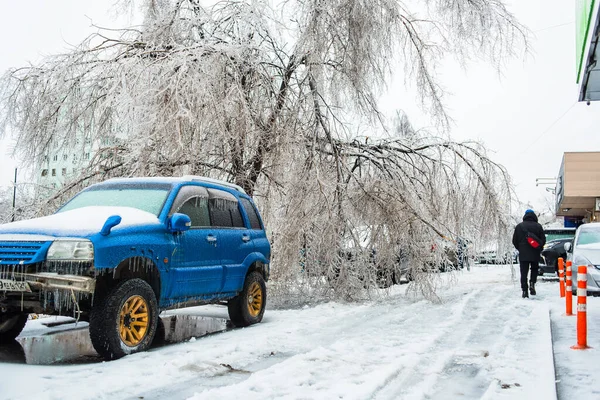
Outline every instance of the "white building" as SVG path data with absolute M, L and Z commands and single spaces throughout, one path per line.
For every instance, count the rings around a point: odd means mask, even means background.
M 63 184 L 79 174 L 84 167 L 86 167 L 93 157 L 99 146 L 93 144 L 90 138 L 85 139 L 77 139 L 74 146 L 61 146 L 57 144 L 53 145 L 40 161 L 36 170 L 36 183 L 38 187 L 38 191 L 46 191 L 50 193 L 61 187 Z

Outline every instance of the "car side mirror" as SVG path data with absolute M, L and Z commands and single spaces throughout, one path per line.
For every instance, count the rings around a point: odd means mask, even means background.
M 110 234 L 112 228 L 120 224 L 122 220 L 121 216 L 117 215 L 113 215 L 113 216 L 108 217 L 103 226 L 100 232 L 101 235 L 106 236 Z
M 565 242 L 567 243 L 563 243 L 565 244 L 563 245 L 566 252 L 571 253 L 572 251 L 572 243 L 570 242 Z
M 169 228 L 171 232 L 176 233 L 183 232 L 189 230 L 191 226 L 191 220 L 189 216 L 185 214 L 179 213 L 175 213 L 171 216 L 169 224 Z

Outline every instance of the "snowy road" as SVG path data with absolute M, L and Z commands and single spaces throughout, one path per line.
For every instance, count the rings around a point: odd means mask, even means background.
M 239 399 L 504 399 L 556 399 L 551 333 L 550 310 L 556 310 L 559 301 L 555 282 L 540 282 L 536 299 L 521 299 L 519 286 L 511 280 L 510 266 L 476 267 L 456 275 L 456 284 L 440 291 L 441 303 L 435 304 L 405 296 L 406 285 L 395 287 L 391 296 L 361 304 L 327 304 L 295 310 L 267 310 L 263 323 L 249 328 L 231 330 L 175 345 L 166 346 L 111 362 L 50 366 L 0 364 L 0 399 L 88 399 Z M 226 309 L 216 307 L 201 307 L 179 312 L 226 317 Z M 552 329 L 558 329 L 565 343 L 571 343 L 576 334 L 560 327 L 568 322 L 562 321 Z M 584 368 L 597 353 L 567 353 L 565 357 L 584 357 L 580 364 Z M 591 383 L 582 393 L 595 394 L 599 384 Z M 556 369 L 581 378 L 566 365 Z M 573 391 L 570 384 L 563 382 L 565 398 Z M 595 324 L 590 321 L 590 332 L 596 331 Z M 590 298 L 590 306 L 600 303 Z

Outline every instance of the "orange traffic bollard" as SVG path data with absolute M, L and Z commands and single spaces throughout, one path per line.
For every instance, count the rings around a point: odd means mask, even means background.
M 565 292 L 564 271 L 564 261 L 562 257 L 559 257 L 558 260 L 559 279 L 560 291 L 560 297 L 565 297 Z
M 587 345 L 587 266 L 578 266 L 577 281 L 577 345 L 570 347 L 573 349 L 577 349 L 581 350 L 589 348 Z
M 566 315 L 569 316 L 575 315 L 572 312 L 572 272 L 571 267 L 572 269 L 572 263 L 571 261 L 567 261 L 566 270 L 566 285 L 565 290 L 566 288 Z

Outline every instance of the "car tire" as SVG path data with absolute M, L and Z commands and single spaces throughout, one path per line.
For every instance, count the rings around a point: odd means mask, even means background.
M 28 314 L 0 314 L 0 344 L 5 344 L 13 342 L 15 338 L 19 335 L 25 326 L 28 318 Z
M 242 291 L 235 297 L 228 302 L 228 311 L 230 319 L 234 326 L 239 327 L 244 327 L 261 322 L 265 311 L 266 302 L 267 298 L 266 285 L 262 275 L 255 271 L 248 274 L 245 280 Z
M 149 284 L 141 279 L 136 278 L 120 282 L 110 290 L 102 299 L 99 304 L 93 307 L 90 316 L 89 330 L 92 343 L 96 351 L 106 360 L 112 360 L 120 358 L 126 355 L 147 350 L 152 343 L 156 332 L 158 321 L 158 308 L 155 294 Z

